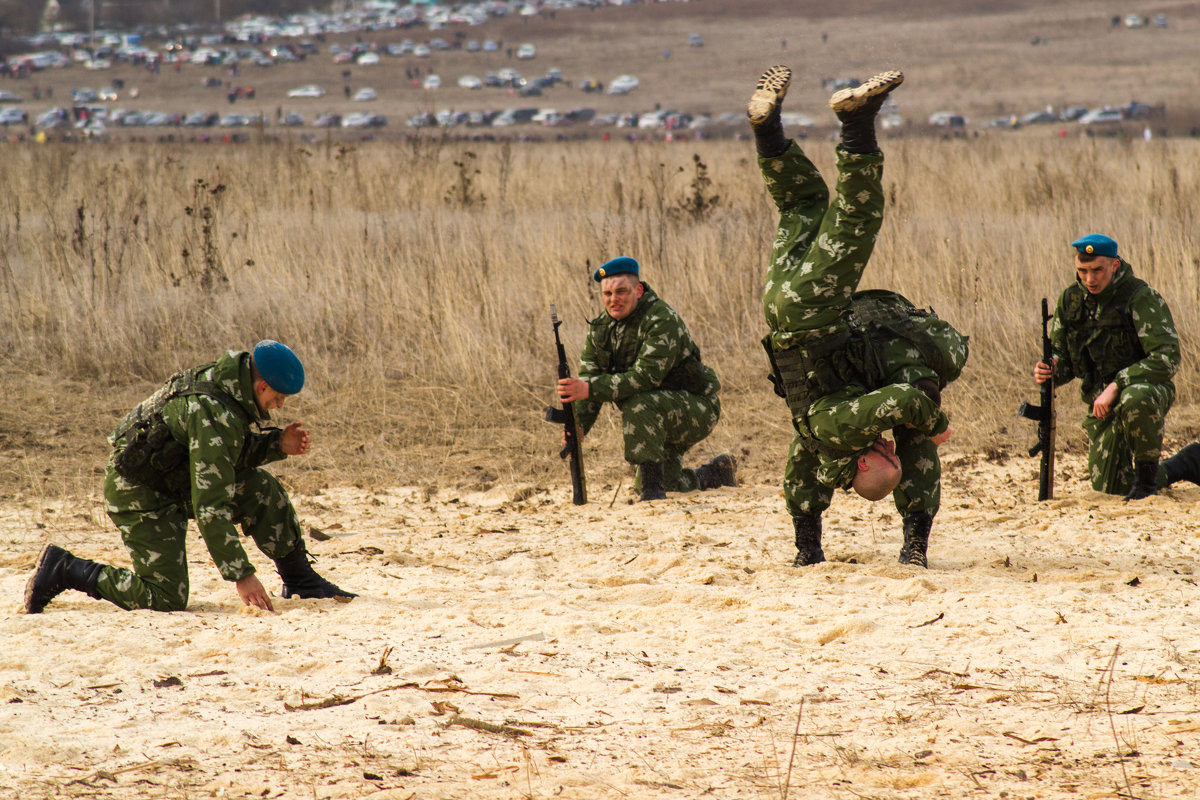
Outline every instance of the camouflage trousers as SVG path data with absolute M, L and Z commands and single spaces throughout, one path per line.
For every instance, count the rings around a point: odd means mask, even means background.
M 773 345 L 778 351 L 794 345 L 806 335 L 839 324 L 849 311 L 851 294 L 857 289 L 872 252 L 883 219 L 882 154 L 852 154 L 839 149 L 836 194 L 831 205 L 829 191 L 819 171 L 794 142 L 779 158 L 759 158 L 760 170 L 768 191 L 781 214 L 764 287 L 763 306 Z
M 720 419 L 721 405 L 718 396 L 702 396 L 675 390 L 659 390 L 638 394 L 620 403 L 625 460 L 636 465 L 651 462 L 662 462 L 664 469 L 664 487 L 667 491 L 686 492 L 699 490 L 699 480 L 694 470 L 682 467 L 682 459 L 687 450 L 707 437 Z M 641 486 L 641 470 L 639 466 L 635 489 Z
M 901 464 L 903 478 L 892 494 L 897 510 L 902 516 L 917 512 L 928 512 L 931 516 L 936 515 L 940 505 L 940 485 L 941 469 L 937 446 L 924 434 L 907 427 L 900 427 L 892 430 L 896 446 L 896 454 Z M 784 493 L 787 510 L 793 516 L 805 515 L 820 516 L 830 505 L 834 490 L 820 482 L 816 477 L 821 455 L 816 450 L 805 444 L 806 440 L 797 435 L 793 438 L 784 472 Z
M 1121 495 L 1127 494 L 1134 482 L 1134 461 L 1154 461 L 1160 458 L 1165 420 L 1174 399 L 1174 388 L 1169 384 L 1132 384 L 1122 390 L 1114 410 L 1105 419 L 1097 419 L 1089 414 L 1082 425 L 1089 438 L 1088 468 L 1092 488 L 1098 492 Z M 1160 467 L 1159 486 L 1165 485 L 1165 475 Z
M 110 566 L 102 568 L 97 586 L 99 595 L 123 609 L 183 610 L 187 606 L 190 588 L 186 556 L 187 522 L 195 517 L 190 502 L 178 500 L 144 486 L 131 486 L 116 475 L 110 464 L 105 476 L 104 491 L 108 515 L 119 529 L 133 565 L 132 570 Z M 233 500 L 233 519 L 265 555 L 273 559 L 287 555 L 300 543 L 301 530 L 297 516 L 285 489 L 271 473 L 261 468 L 238 473 Z
M 818 170 L 794 142 L 779 158 L 759 158 L 759 165 L 766 187 L 781 215 L 764 288 L 763 306 L 774 348 L 784 349 L 802 340 L 805 333 L 837 325 L 849 311 L 851 294 L 857 289 L 873 249 L 883 219 L 882 154 L 851 154 L 839 149 L 836 200 L 831 206 L 829 190 Z M 898 509 L 904 512 L 919 510 L 936 511 L 940 498 L 940 467 L 935 446 L 924 436 L 905 428 L 896 432 L 897 452 L 905 471 L 905 479 L 894 494 Z M 816 479 L 821 456 L 797 433 L 793 438 L 784 471 L 784 491 L 787 508 L 792 515 L 819 515 L 830 505 L 833 490 Z

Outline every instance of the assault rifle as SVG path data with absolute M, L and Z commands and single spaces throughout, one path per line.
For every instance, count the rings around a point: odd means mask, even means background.
M 569 457 L 572 483 L 573 503 L 577 505 L 587 504 L 586 485 L 578 423 L 572 402 L 563 401 L 560 409 L 552 406 L 546 408 L 545 419 L 550 422 L 563 425 L 565 444 L 560 452 L 560 457 L 565 459 Z M 556 307 L 552 303 L 550 314 L 556 342 L 558 362 L 557 369 L 558 380 L 571 377 L 570 368 L 558 329 L 562 324 L 557 315 Z
M 1041 453 L 1038 499 L 1040 501 L 1053 498 L 1056 421 L 1054 406 L 1054 378 L 1052 377 L 1040 385 L 1040 405 L 1032 405 L 1027 402 L 1022 402 L 1018 414 L 1024 417 L 1038 422 L 1038 441 L 1028 450 L 1030 457 Z M 1043 297 L 1041 306 L 1042 322 L 1042 362 L 1054 369 L 1053 349 L 1049 334 L 1050 323 L 1053 318 L 1049 311 L 1048 300 Z

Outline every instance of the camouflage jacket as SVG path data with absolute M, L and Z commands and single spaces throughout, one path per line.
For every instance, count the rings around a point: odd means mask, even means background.
M 1081 396 L 1089 405 L 1111 380 L 1122 390 L 1131 384 L 1171 384 L 1181 360 L 1178 338 L 1170 309 L 1160 295 L 1148 285 L 1143 285 L 1130 295 L 1125 311 L 1128 319 L 1128 338 L 1135 338 L 1141 352 L 1120 356 L 1113 355 L 1118 349 L 1115 345 L 1122 335 L 1119 329 L 1099 330 L 1090 336 L 1087 349 L 1102 354 L 1095 365 L 1073 363 L 1068 305 L 1082 292 L 1083 313 L 1092 319 L 1099 319 L 1116 310 L 1111 307 L 1121 293 L 1122 284 L 1134 279 L 1132 267 L 1122 260 L 1109 286 L 1097 295 L 1091 295 L 1078 279 L 1058 299 L 1050 334 L 1054 354 L 1058 361 L 1054 384 L 1061 385 L 1077 377 L 1081 379 Z
M 719 392 L 721 383 L 712 369 L 702 364 L 699 351 L 681 317 L 647 285 L 633 312 L 623 320 L 615 320 L 606 311 L 591 322 L 581 356 L 579 377 L 589 383 L 589 398 L 576 406 L 581 430 L 585 433 L 591 429 L 604 402 L 614 402 L 619 406 L 634 395 L 652 390 L 685 390 L 697 395 L 712 396 Z
M 949 427 L 949 418 L 924 392 L 907 383 L 894 383 L 870 392 L 858 386 L 848 386 L 815 402 L 810 409 L 807 422 L 810 433 L 821 445 L 817 477 L 822 484 L 835 488 L 847 488 L 855 475 L 854 466 L 858 458 L 882 433 L 906 424 L 929 436 L 940 434 Z
M 253 432 L 245 419 L 260 422 L 269 418 L 255 403 L 251 375 L 251 354 L 243 351 L 228 351 L 215 363 L 194 369 L 199 380 L 214 382 L 246 411 L 246 419 L 207 395 L 196 395 L 173 398 L 162 407 L 162 417 L 173 438 L 188 448 L 191 491 L 189 500 L 202 537 L 222 577 L 230 581 L 239 580 L 255 572 L 240 541 L 238 529 L 234 521 L 234 496 L 237 469 L 251 469 L 286 457 L 281 448 L 281 430 Z M 119 450 L 125 445 L 125 437 L 119 435 L 129 419 L 139 413 L 136 408 L 109 437 L 115 449 Z M 153 396 L 141 405 L 152 404 Z

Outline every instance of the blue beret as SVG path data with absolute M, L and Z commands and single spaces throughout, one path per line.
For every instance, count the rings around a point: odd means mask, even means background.
M 638 277 L 639 271 L 639 265 L 637 261 L 631 257 L 619 256 L 608 261 L 595 270 L 593 278 L 596 282 L 600 282 L 605 278 L 621 274 L 631 274 Z
M 1101 234 L 1090 234 L 1073 241 L 1070 245 L 1082 254 L 1112 257 L 1117 257 L 1118 245 L 1116 241 L 1109 237 Z
M 294 395 L 300 392 L 305 382 L 305 373 L 302 363 L 293 351 L 282 343 L 272 340 L 264 340 L 256 344 L 253 351 L 253 361 L 258 373 L 267 383 L 270 388 L 281 394 Z

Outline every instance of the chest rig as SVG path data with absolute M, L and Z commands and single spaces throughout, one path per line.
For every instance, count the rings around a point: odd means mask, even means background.
M 200 380 L 198 375 L 214 366 L 209 364 L 175 374 L 158 390 L 129 413 L 108 438 L 116 446 L 123 438 L 124 444 L 113 457 L 113 466 L 118 475 L 132 483 L 149 487 L 169 496 L 184 499 L 190 496 L 189 445 L 174 438 L 162 415 L 165 405 L 176 398 L 201 395 L 211 398 L 240 418 L 248 427 L 252 421 L 242 405 L 215 382 Z M 238 459 L 239 467 L 245 452 L 244 448 Z

